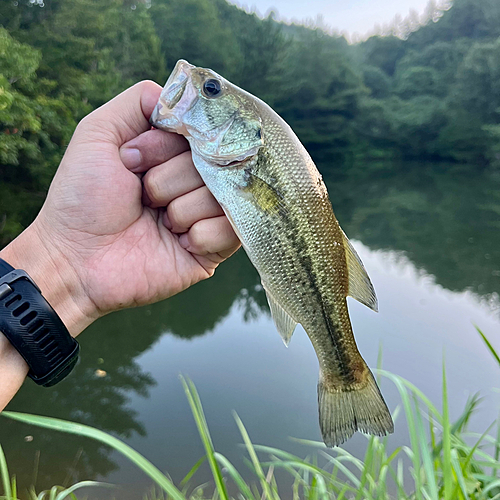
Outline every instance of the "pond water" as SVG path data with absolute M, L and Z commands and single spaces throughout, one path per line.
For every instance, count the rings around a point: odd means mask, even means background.
M 218 269 L 214 278 L 160 304 L 116 313 L 97 321 L 80 337 L 82 358 L 73 375 L 54 388 L 44 390 L 27 381 L 7 409 L 51 416 L 85 423 L 119 436 L 179 482 L 204 452 L 178 374 L 190 376 L 199 391 L 216 448 L 243 471 L 241 440 L 231 411 L 235 410 L 244 422 L 253 442 L 280 448 L 305 457 L 312 449 L 293 441 L 291 437 L 320 440 L 317 412 L 317 360 L 306 334 L 299 326 L 287 350 L 272 323 L 258 276 L 242 250 Z M 481 432 L 497 417 L 500 406 L 500 371 L 473 327 L 477 324 L 500 350 L 500 221 L 500 181 L 492 175 L 467 176 L 455 167 L 402 164 L 396 174 L 383 166 L 374 173 L 353 168 L 350 175 L 331 173 L 327 182 L 337 217 L 363 260 L 376 289 L 380 307 L 378 315 L 350 298 L 349 307 L 358 347 L 370 367 L 376 367 L 379 348 L 383 351 L 383 368 L 409 379 L 440 407 L 443 355 L 446 361 L 451 415 L 457 418 L 469 396 L 479 391 L 484 398 L 471 426 Z M 22 488 L 35 483 L 38 491 L 56 484 L 70 484 L 78 480 L 96 479 L 123 485 L 120 491 L 87 490 L 88 499 L 141 498 L 152 482 L 122 457 L 95 442 L 0 419 L 0 438 L 11 472 L 16 474 Z M 401 402 L 395 387 L 385 378 L 380 386 L 391 411 Z M 393 447 L 409 442 L 404 419 L 399 418 L 389 444 Z M 359 457 L 364 455 L 367 439 L 358 433 L 344 448 Z M 202 469 L 197 480 L 201 484 L 209 475 Z

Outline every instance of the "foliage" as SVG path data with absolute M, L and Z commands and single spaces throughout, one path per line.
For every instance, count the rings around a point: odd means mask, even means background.
M 418 158 L 469 163 L 468 169 L 498 168 L 499 148 L 497 128 L 500 123 L 500 6 L 496 0 L 455 0 L 450 10 L 440 10 L 433 1 L 428 6 L 425 25 L 407 26 L 405 40 L 394 36 L 374 36 L 352 47 L 341 37 L 329 35 L 318 28 L 278 23 L 272 13 L 264 20 L 222 0 L 14 0 L 0 2 L 0 190 L 0 245 L 7 242 L 30 223 L 40 206 L 51 179 L 78 120 L 134 82 L 148 77 L 163 83 L 177 58 L 185 58 L 194 64 L 211 67 L 272 105 L 291 125 L 317 162 L 325 164 L 325 173 L 342 171 L 356 158 Z M 366 168 L 377 170 L 376 165 L 368 162 Z
M 212 491 L 220 499 L 243 498 L 253 500 L 264 498 L 277 500 L 291 496 L 277 482 L 275 471 L 282 470 L 293 478 L 292 492 L 293 498 L 313 499 L 317 498 L 379 500 L 393 498 L 391 491 L 396 491 L 400 500 L 451 499 L 477 500 L 498 498 L 500 494 L 500 482 L 496 477 L 500 464 L 498 457 L 500 446 L 500 434 L 495 438 L 488 434 L 490 428 L 481 435 L 467 433 L 467 425 L 479 402 L 477 395 L 469 399 L 463 412 L 455 422 L 450 422 L 446 376 L 443 368 L 443 399 L 441 412 L 412 384 L 398 376 L 383 371 L 379 372 L 394 383 L 399 391 L 409 433 L 411 446 L 400 446 L 393 450 L 389 448 L 387 438 L 369 437 L 365 456 L 362 461 L 339 447 L 328 451 L 321 442 L 300 441 L 312 450 L 317 450 L 310 458 L 304 459 L 274 448 L 253 444 L 241 420 L 234 415 L 250 459 L 249 466 L 256 481 L 248 483 L 229 461 L 216 450 L 212 441 L 199 396 L 192 382 L 181 379 L 206 453 L 193 467 L 177 487 L 147 460 L 121 441 L 94 428 L 51 418 L 3 411 L 3 416 L 42 427 L 85 436 L 101 441 L 127 457 L 151 477 L 156 486 L 146 499 L 200 499 L 213 497 Z M 5 458 L 0 447 L 0 473 L 4 486 L 4 500 L 17 500 L 15 479 L 10 482 Z M 38 496 L 33 492 L 32 498 L 61 500 L 69 496 L 77 488 L 91 486 L 91 482 L 82 482 L 66 490 L 53 489 Z M 196 485 L 195 475 L 205 461 L 209 462 L 214 484 Z M 394 414 L 397 419 L 399 408 Z
M 25 1 L 3 2 L 0 6 L 0 18 L 4 27 L 0 28 L 0 245 L 6 243 L 31 222 L 42 204 L 46 192 L 78 120 L 93 109 L 139 79 L 150 78 L 165 78 L 166 72 L 158 38 L 146 8 L 141 4 L 133 9 L 122 0 L 78 0 L 72 1 L 48 0 L 44 3 Z
M 500 38 L 492 43 L 475 43 L 468 52 L 457 74 L 456 92 L 461 105 L 468 111 L 475 114 L 486 123 L 497 123 L 500 116 Z
M 16 235 L 24 225 L 30 222 L 37 211 L 31 211 L 30 207 L 38 208 L 43 200 L 43 193 L 47 188 L 60 160 L 61 153 L 69 141 L 72 129 L 76 123 L 67 102 L 63 99 L 52 97 L 48 95 L 57 83 L 46 79 L 37 78 L 36 72 L 42 59 L 40 51 L 16 41 L 5 29 L 0 27 L 0 165 L 0 217 L 3 217 L 3 229 L 0 233 L 0 240 L 10 238 Z M 16 203 L 15 196 L 21 196 L 21 203 Z M 27 191 L 29 195 L 22 196 Z

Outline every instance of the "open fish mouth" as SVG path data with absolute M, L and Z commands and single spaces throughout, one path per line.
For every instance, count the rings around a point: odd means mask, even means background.
M 196 100 L 196 94 L 190 82 L 191 69 L 195 67 L 184 60 L 179 60 L 171 74 L 164 88 L 161 93 L 159 100 L 149 120 L 154 127 L 164 130 L 177 132 L 182 125 L 179 117 L 188 109 L 191 107 Z

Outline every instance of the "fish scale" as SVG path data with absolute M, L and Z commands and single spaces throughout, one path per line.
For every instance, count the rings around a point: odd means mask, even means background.
M 275 324 L 287 345 L 297 323 L 303 326 L 312 343 L 318 358 L 320 371 L 318 386 L 319 419 L 323 439 L 329 447 L 345 442 L 356 430 L 383 436 L 393 431 L 392 419 L 371 372 L 358 351 L 351 327 L 346 298 L 348 294 L 373 309 L 377 308 L 375 293 L 363 265 L 335 218 L 324 182 L 308 153 L 286 122 L 262 101 L 232 84 L 213 71 L 195 67 L 182 60 L 177 63 L 151 118 L 151 123 L 158 128 L 184 134 L 190 143 L 194 163 L 203 180 L 225 212 L 251 261 L 260 274 Z M 168 98 L 174 93 L 176 97 L 174 106 Z

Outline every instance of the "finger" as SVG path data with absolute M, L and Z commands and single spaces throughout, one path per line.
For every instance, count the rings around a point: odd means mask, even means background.
M 198 188 L 204 185 L 202 180 L 193 163 L 190 151 L 187 151 L 158 166 L 154 167 L 147 171 L 143 178 L 143 184 L 146 197 L 149 201 L 147 204 L 153 208 L 167 206 L 174 199 Z
M 167 205 L 167 209 L 164 215 L 164 225 L 174 233 L 180 233 L 187 232 L 192 225 L 201 220 L 224 215 L 223 210 L 205 185 L 199 188 L 175 199 Z
M 160 96 L 161 86 L 151 81 L 143 81 L 129 88 L 104 105 L 92 112 L 80 122 L 79 127 L 84 129 L 92 136 L 100 140 L 107 139 L 120 146 L 142 133 L 150 129 L 149 118 Z
M 146 131 L 123 145 L 120 150 L 120 156 L 122 161 L 126 168 L 136 173 L 144 172 L 150 168 L 165 162 L 189 149 L 189 145 L 185 138 L 179 134 L 171 133 L 155 129 Z
M 224 255 L 232 253 L 239 247 L 239 241 L 227 218 L 223 216 L 213 218 L 200 220 L 191 227 L 187 233 L 182 234 L 179 238 L 180 245 L 188 251 L 194 254 L 201 256 L 209 254 L 215 254 Z
M 241 244 L 237 244 L 239 245 L 224 252 L 202 255 L 193 254 L 193 256 L 202 267 L 204 268 L 208 275 L 207 277 L 212 276 L 214 272 L 218 265 L 228 258 L 237 251 Z

